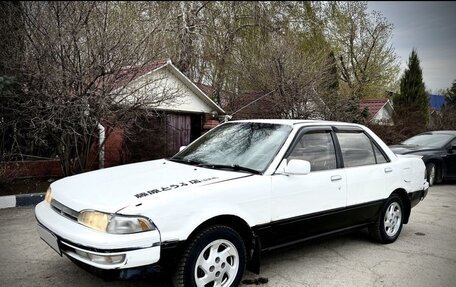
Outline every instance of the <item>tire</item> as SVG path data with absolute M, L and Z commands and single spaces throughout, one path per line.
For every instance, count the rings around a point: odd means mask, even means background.
M 234 287 L 239 285 L 246 266 L 246 249 L 242 238 L 235 230 L 226 226 L 214 226 L 204 230 L 191 239 L 184 251 L 173 278 L 174 287 L 190 287 L 211 286 Z
M 430 187 L 434 185 L 436 181 L 437 171 L 436 165 L 433 163 L 429 163 L 427 164 L 426 165 L 427 179 Z
M 404 207 L 403 203 L 401 199 L 398 195 L 394 194 L 389 197 L 384 206 L 380 214 L 375 223 L 372 224 L 369 228 L 369 232 L 372 238 L 376 241 L 383 244 L 388 244 L 394 242 L 399 236 L 402 229 L 404 216 Z
M 435 184 L 439 184 L 443 182 L 443 171 L 440 165 L 438 164 L 435 165 L 436 171 Z

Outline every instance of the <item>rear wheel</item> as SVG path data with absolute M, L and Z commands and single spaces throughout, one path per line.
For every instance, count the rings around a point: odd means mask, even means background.
M 246 251 L 244 243 L 240 235 L 234 230 L 225 226 L 214 226 L 203 231 L 193 238 L 185 250 L 173 279 L 175 287 L 225 287 L 238 286 L 244 272 L 246 263 Z
M 371 235 L 377 242 L 386 244 L 394 242 L 399 236 L 402 229 L 404 215 L 404 211 L 403 204 L 401 199 L 397 194 L 393 194 L 387 201 L 375 223 L 372 224 L 369 228 L 369 232 Z

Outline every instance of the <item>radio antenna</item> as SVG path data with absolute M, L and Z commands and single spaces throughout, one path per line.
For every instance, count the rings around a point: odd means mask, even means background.
M 278 89 L 275 89 L 271 91 L 254 100 L 246 105 L 245 105 L 230 115 L 226 115 L 225 118 L 225 122 L 230 120 L 234 115 L 242 110 L 258 101 L 267 96 L 276 91 Z

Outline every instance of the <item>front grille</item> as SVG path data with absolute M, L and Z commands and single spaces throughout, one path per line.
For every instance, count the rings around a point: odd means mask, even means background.
M 79 212 L 76 211 L 68 207 L 67 207 L 54 199 L 52 199 L 51 204 L 52 209 L 59 213 L 63 216 L 75 221 L 77 221 L 78 220 Z

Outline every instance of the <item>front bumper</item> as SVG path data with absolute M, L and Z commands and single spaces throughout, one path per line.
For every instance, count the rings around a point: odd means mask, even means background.
M 81 262 L 94 267 L 102 269 L 119 269 L 128 268 L 152 264 L 158 262 L 160 258 L 160 233 L 156 230 L 132 234 L 111 234 L 98 231 L 89 228 L 61 215 L 52 209 L 49 204 L 43 201 L 35 207 L 35 213 L 38 223 L 38 230 L 41 238 L 49 245 L 61 255 L 63 253 Z

